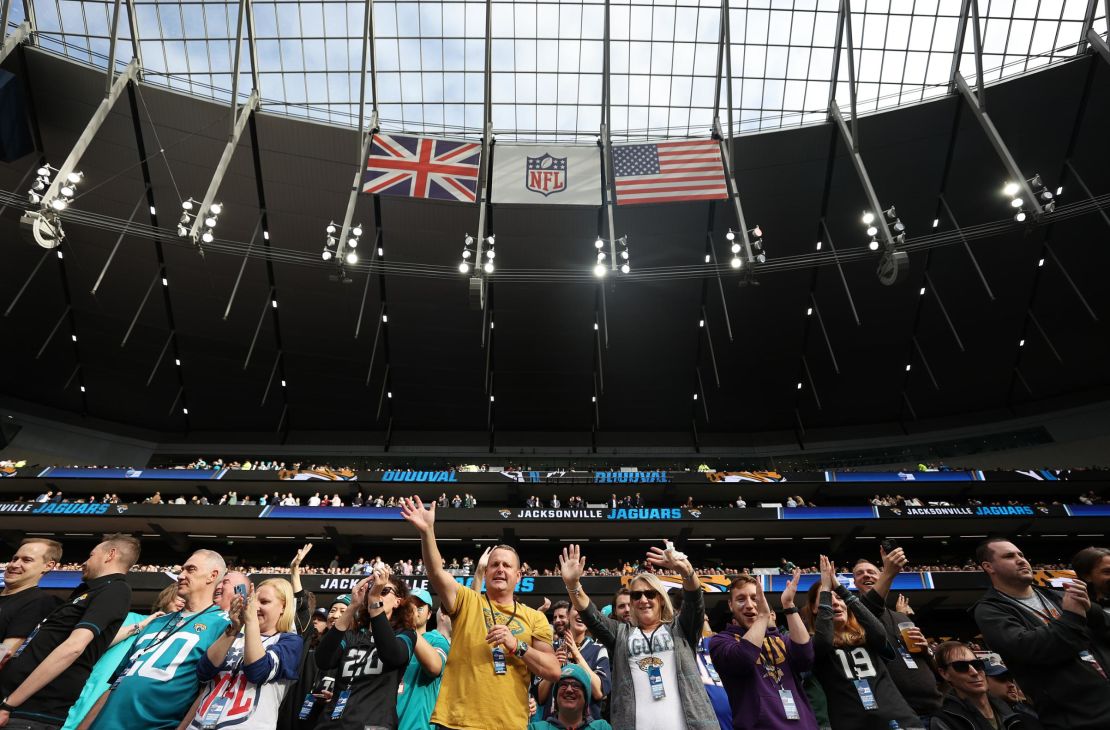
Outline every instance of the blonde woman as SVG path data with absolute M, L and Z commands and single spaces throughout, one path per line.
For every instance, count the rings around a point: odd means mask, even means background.
M 240 594 L 233 597 L 229 612 L 231 623 L 223 635 L 209 649 L 198 665 L 198 677 L 205 686 L 195 713 L 188 727 L 192 730 L 216 730 L 233 727 L 237 730 L 258 730 L 275 728 L 283 697 L 297 677 L 303 640 L 294 632 L 295 601 L 291 584 L 286 579 L 270 579 L 263 582 L 244 599 Z
M 677 618 L 663 583 L 653 573 L 639 573 L 629 583 L 631 598 L 630 625 L 602 615 L 585 594 L 580 583 L 586 563 L 577 544 L 564 548 L 560 561 L 560 569 L 571 602 L 578 610 L 588 630 L 609 652 L 612 674 L 611 719 L 613 727 L 625 730 L 719 730 L 720 726 L 702 683 L 696 653 L 704 618 L 704 602 L 700 580 L 685 556 L 671 549 L 650 548 L 646 561 L 657 569 L 675 571 L 683 577 L 684 600 Z
M 823 554 L 820 558 L 820 581 L 811 585 L 805 616 L 807 625 L 813 635 L 814 653 L 814 672 L 827 697 L 829 716 L 833 730 L 887 730 L 894 725 L 905 730 L 921 730 L 924 726 L 895 686 L 885 662 L 891 652 L 882 623 L 864 605 L 839 582 L 831 561 Z

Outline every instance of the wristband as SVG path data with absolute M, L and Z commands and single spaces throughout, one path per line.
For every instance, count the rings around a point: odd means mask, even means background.
M 782 609 L 781 613 L 784 615 L 788 615 L 799 614 L 799 609 L 795 606 L 790 607 Z
M 573 588 L 566 586 L 568 592 L 575 596 L 579 596 L 581 593 L 581 584 L 578 584 Z
M 8 704 L 8 697 L 5 697 L 0 703 L 0 711 L 4 711 L 9 713 L 9 714 L 13 712 L 16 708 Z

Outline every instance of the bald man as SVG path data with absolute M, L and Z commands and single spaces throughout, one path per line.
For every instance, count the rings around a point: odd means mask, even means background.
M 131 726 L 148 730 L 175 730 L 198 695 L 197 663 L 208 649 L 231 624 L 226 612 L 214 602 L 214 595 L 226 572 L 226 562 L 217 552 L 200 549 L 188 558 L 178 578 L 178 592 L 186 600 L 185 608 L 150 623 L 136 639 L 130 655 L 122 662 L 109 692 L 90 716 L 96 718 L 87 726 L 95 730 L 114 730 Z

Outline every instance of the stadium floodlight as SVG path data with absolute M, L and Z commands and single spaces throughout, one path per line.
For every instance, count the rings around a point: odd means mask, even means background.
M 1016 222 L 1020 223 L 1025 221 L 1027 217 L 1025 211 L 1019 211 L 1014 217 Z
M 932 224 L 932 228 L 937 228 L 939 225 L 939 218 L 935 218 Z
M 595 240 L 594 244 L 595 248 L 599 250 L 603 248 L 604 244 L 603 240 L 600 236 Z
M 330 250 L 325 249 L 322 253 L 322 258 L 324 261 L 328 261 L 332 258 L 333 254 Z
M 203 243 L 212 243 L 214 239 L 213 234 L 209 231 L 205 231 L 201 236 Z
M 821 251 L 823 246 L 823 242 L 819 241 L 816 244 L 816 249 L 817 251 Z
M 459 264 L 458 268 L 461 274 L 466 274 L 469 272 L 470 268 L 469 264 L 465 261 L 464 261 Z
M 629 274 L 631 270 L 630 261 L 630 255 L 628 245 L 628 238 L 626 234 L 617 239 L 617 243 L 620 248 L 618 255 L 621 260 L 620 270 L 622 274 Z
M 742 260 L 737 256 L 735 256 L 731 259 L 730 264 L 733 269 L 738 269 L 742 267 Z
M 726 240 L 733 241 L 735 240 L 735 233 L 730 227 L 728 231 L 726 234 Z
M 1005 195 L 1012 198 L 1016 196 L 1020 190 L 1020 186 L 1016 183 L 1012 182 L 1009 182 L 1004 185 L 1003 191 Z
M 347 253 L 345 260 L 347 264 L 352 265 L 357 264 L 358 260 L 358 256 L 353 250 Z
M 209 207 L 209 211 L 212 215 L 219 216 L 222 212 L 222 204 L 213 202 Z
M 191 198 L 190 198 L 182 202 L 182 209 L 186 211 L 190 211 L 193 209 L 195 201 Z
M 326 233 L 330 236 L 334 235 L 337 231 L 337 227 L 333 220 L 327 225 L 326 229 Z
M 602 278 L 606 276 L 608 270 L 606 266 L 600 262 L 596 264 L 593 270 L 594 275 L 599 278 Z
M 1038 172 L 1025 181 L 1034 199 L 1034 205 L 1039 204 L 1044 213 L 1053 213 L 1057 203 L 1055 199 L 1062 191 L 1062 187 L 1058 187 L 1055 195 L 1048 189 Z M 1004 193 L 1011 197 L 1010 206 L 1018 211 L 1014 216 L 1015 221 L 1021 223 L 1027 219 L 1026 202 L 1020 195 L 1021 186 L 1011 182 L 1004 187 Z
M 869 226 L 866 231 L 867 235 L 873 237 L 877 235 L 878 229 L 874 226 Z
M 492 261 L 487 261 L 483 267 L 483 271 L 488 274 L 494 273 L 495 268 Z
M 877 251 L 879 248 L 879 243 L 876 238 L 872 238 L 869 243 L 869 249 L 872 251 Z
M 356 224 L 351 230 L 352 235 L 357 238 L 362 236 L 363 230 L 360 224 Z
M 869 211 L 865 211 L 863 214 L 861 219 L 863 224 L 869 226 L 874 222 L 875 217 L 873 213 Z

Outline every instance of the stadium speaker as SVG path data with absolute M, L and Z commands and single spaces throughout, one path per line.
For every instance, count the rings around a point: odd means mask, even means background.
M 34 148 L 26 114 L 25 95 L 17 77 L 6 71 L 0 70 L 0 159 L 4 162 L 13 162 L 32 152 Z
M 474 276 L 469 279 L 469 294 L 470 308 L 473 310 L 481 310 L 483 307 L 484 292 L 483 281 L 481 277 Z
M 908 272 L 909 266 L 908 254 L 902 251 L 888 251 L 882 255 L 877 272 L 878 278 L 883 285 L 890 286 L 902 280 Z

